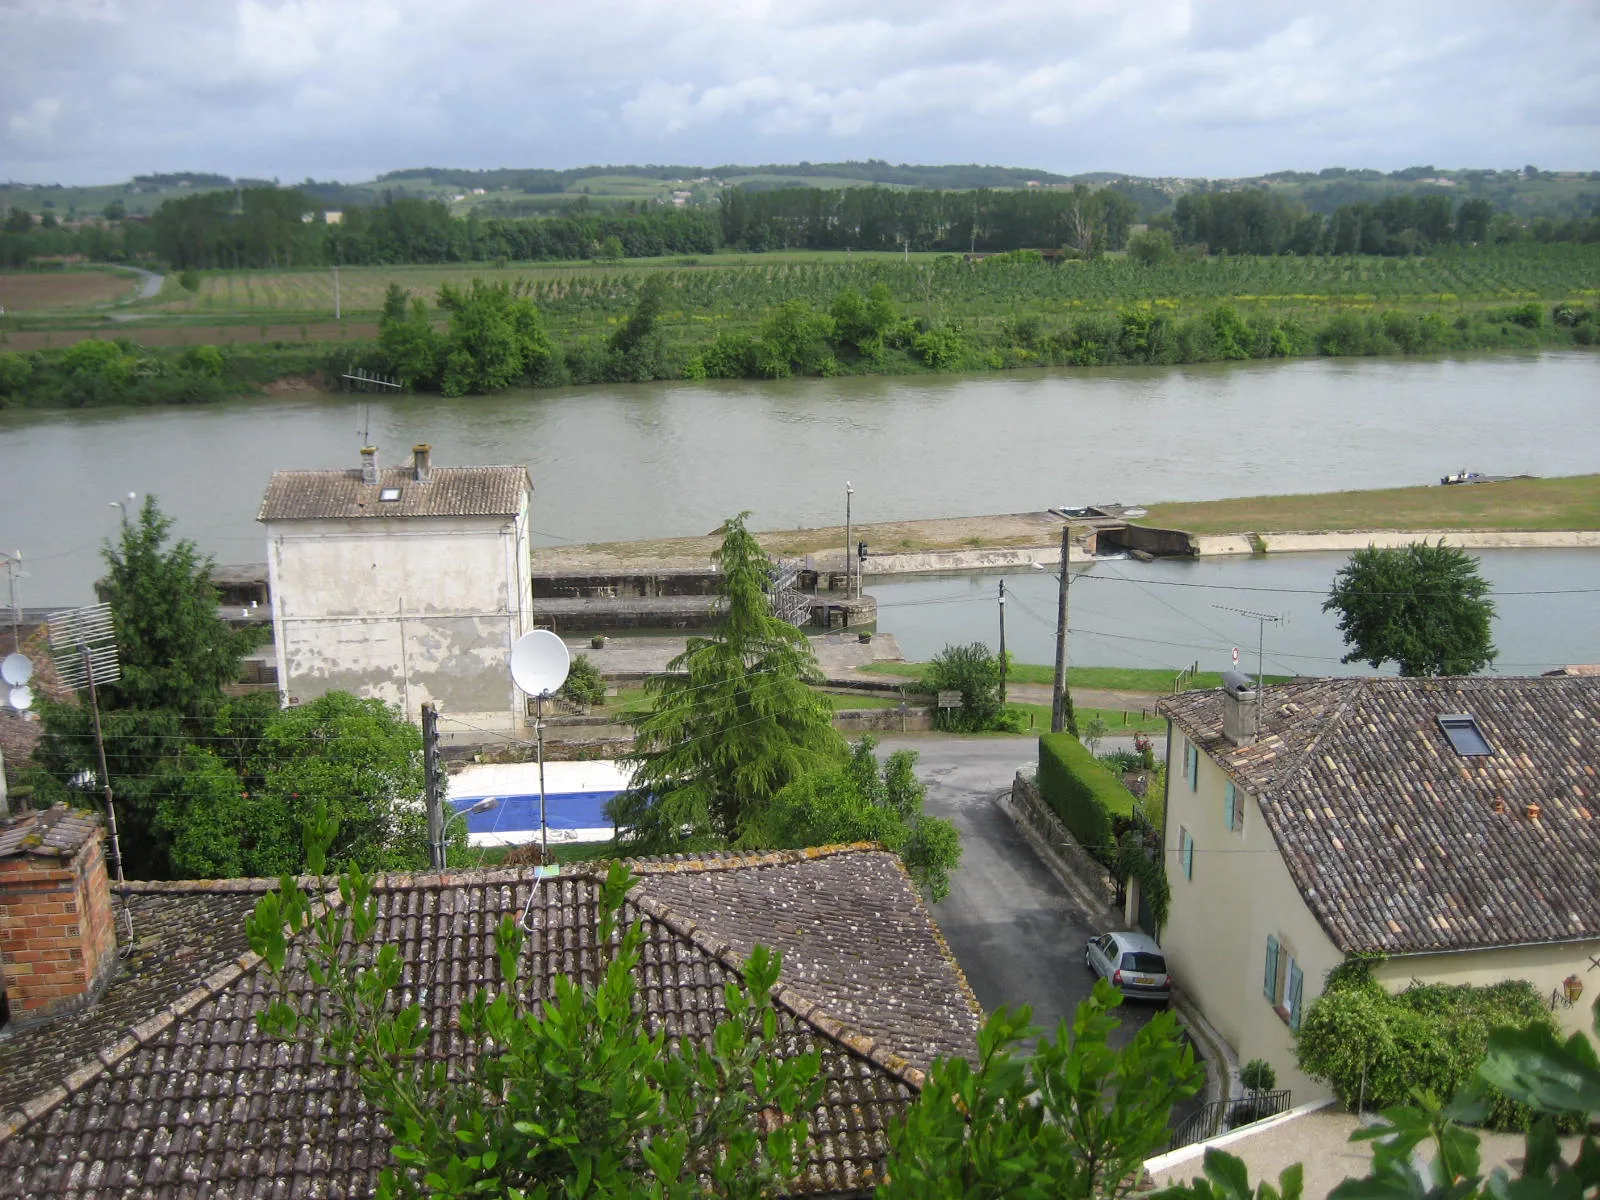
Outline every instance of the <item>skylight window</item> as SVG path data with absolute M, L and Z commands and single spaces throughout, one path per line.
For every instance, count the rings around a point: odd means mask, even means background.
M 1494 754 L 1473 716 L 1469 714 L 1441 714 L 1438 718 L 1439 725 L 1456 752 L 1463 756 L 1488 756 Z
M 380 502 L 398 502 L 401 497 L 401 489 L 397 487 L 386 487 L 381 489 L 379 498 Z

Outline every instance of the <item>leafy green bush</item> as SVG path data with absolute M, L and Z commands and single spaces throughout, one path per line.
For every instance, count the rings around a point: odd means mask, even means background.
M 600 671 L 586 655 L 579 654 L 572 660 L 567 677 L 559 693 L 576 703 L 586 705 L 604 701 L 606 686 Z
M 961 692 L 962 707 L 935 709 L 935 727 L 943 730 L 959 732 L 975 732 L 993 729 L 1005 711 L 999 695 L 1000 661 L 982 642 L 963 646 L 947 646 L 931 661 L 925 685 L 934 691 L 952 690 Z
M 33 373 L 32 361 L 23 354 L 0 350 L 0 396 L 18 396 L 25 390 Z
M 1300 1069 L 1330 1085 L 1342 1103 L 1377 1111 L 1407 1102 L 1419 1090 L 1441 1098 L 1452 1096 L 1473 1077 L 1487 1052 L 1490 1031 L 1497 1027 L 1557 1031 L 1553 1020 L 1531 984 L 1518 979 L 1484 987 L 1416 983 L 1392 995 L 1371 976 L 1370 962 L 1357 960 L 1330 972 L 1323 994 L 1306 1010 L 1295 1044 Z M 1487 1096 L 1486 1126 L 1502 1130 L 1526 1130 L 1532 1115 L 1527 1108 L 1492 1090 Z
M 1116 864 L 1117 825 L 1134 817 L 1137 802 L 1117 778 L 1094 758 L 1077 738 L 1068 733 L 1040 735 L 1038 784 L 1044 800 L 1085 848 L 1108 866 Z

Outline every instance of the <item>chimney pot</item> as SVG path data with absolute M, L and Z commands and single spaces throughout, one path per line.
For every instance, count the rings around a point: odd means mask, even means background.
M 377 458 L 378 448 L 374 446 L 366 446 L 361 449 L 361 480 L 364 485 L 376 485 L 380 482 Z
M 1235 746 L 1252 745 L 1258 736 L 1260 700 L 1255 681 L 1248 676 L 1238 672 L 1228 671 L 1223 674 L 1222 681 L 1223 733 L 1227 740 Z
M 414 478 L 416 482 L 423 483 L 429 482 L 431 478 L 431 445 L 424 443 L 418 443 L 413 446 Z

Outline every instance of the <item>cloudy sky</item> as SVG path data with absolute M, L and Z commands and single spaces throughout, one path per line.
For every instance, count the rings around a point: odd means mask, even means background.
M 557 166 L 652 162 L 705 165 L 878 157 L 897 162 L 982 162 L 1056 170 L 1223 176 L 1328 166 L 1539 166 L 1547 170 L 1600 168 L 1600 1 L 1548 0 L 1519 6 L 1502 0 L 797 0 L 0 0 L 0 180 L 106 183 L 149 171 L 199 170 L 258 177 L 363 179 L 399 166 Z

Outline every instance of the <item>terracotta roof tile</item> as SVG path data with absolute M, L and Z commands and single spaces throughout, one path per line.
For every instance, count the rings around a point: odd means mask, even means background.
M 432 467 L 429 482 L 416 482 L 411 466 L 381 469 L 379 484 L 363 484 L 360 469 L 277 471 L 270 480 L 257 517 L 262 522 L 300 520 L 430 518 L 471 516 L 506 517 L 518 515 L 531 485 L 526 467 L 516 466 Z M 384 488 L 396 489 L 400 495 L 396 501 L 382 501 L 379 497 Z
M 1400 954 L 1600 937 L 1600 792 L 1594 766 L 1600 762 L 1600 678 L 1555 678 L 1339 679 L 1267 687 L 1263 696 L 1261 736 L 1253 746 L 1235 747 L 1223 737 L 1221 691 L 1191 692 L 1164 702 L 1162 710 L 1246 791 L 1255 796 L 1293 878 L 1314 914 L 1340 950 Z M 1493 751 L 1487 756 L 1462 756 L 1452 748 L 1437 719 L 1450 712 L 1471 714 Z
M 253 1016 L 275 993 L 274 982 L 243 946 L 243 917 L 267 885 L 263 880 L 193 885 L 135 885 L 131 904 L 142 947 L 99 1005 L 0 1046 L 0 1196 L 174 1197 L 197 1194 L 354 1197 L 367 1196 L 388 1157 L 388 1135 L 365 1106 L 351 1080 L 311 1059 L 304 1044 L 280 1045 L 258 1034 Z M 913 1099 L 931 1053 L 975 1053 L 976 1004 L 892 855 L 866 847 L 821 853 L 642 861 L 624 916 L 645 922 L 638 985 L 651 1023 L 675 1036 L 706 1037 L 726 1014 L 722 989 L 738 972 L 753 936 L 786 951 L 777 991 L 782 1053 L 820 1052 L 826 1082 L 798 1192 L 817 1195 L 868 1189 L 882 1177 L 887 1129 Z M 504 870 L 380 878 L 380 936 L 398 947 L 436 1037 L 434 1056 L 459 1061 L 464 1049 L 449 1033 L 457 1007 L 473 989 L 499 976 L 490 935 L 504 913 L 520 914 L 532 895 L 525 970 L 541 992 L 555 975 L 593 970 L 597 877 L 587 873 L 536 883 L 533 870 Z M 292 950 L 294 987 L 310 989 Z M 860 980 L 840 977 L 852 962 Z

